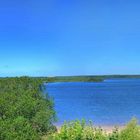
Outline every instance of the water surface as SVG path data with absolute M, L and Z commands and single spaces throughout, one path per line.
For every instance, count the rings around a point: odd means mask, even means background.
M 106 80 L 102 82 L 95 83 L 91 82 L 90 83 L 86 82 L 80 82 L 58 83 L 50 83 L 46 84 L 46 89 L 50 96 L 54 98 L 56 113 L 57 111 L 58 123 L 58 124 L 62 124 L 66 119 L 67 121 L 72 120 L 85 118 L 87 120 L 92 120 L 95 124 L 100 125 L 122 125 L 127 122 L 133 117 L 138 117 L 136 118 L 140 119 L 140 79 L 109 79 L 111 80 Z

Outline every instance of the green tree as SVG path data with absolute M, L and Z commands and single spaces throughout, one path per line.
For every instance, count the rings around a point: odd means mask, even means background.
M 42 92 L 43 88 L 43 80 L 39 78 L 19 77 L 21 78 L 16 77 L 18 78 L 4 78 L 0 79 L 0 139 L 5 140 L 17 139 L 20 140 L 25 139 L 30 139 L 34 140 L 38 139 L 41 135 L 50 133 L 56 129 L 53 125 L 53 121 L 55 121 L 55 112 L 53 108 L 53 103 L 52 101 L 46 93 L 46 97 Z

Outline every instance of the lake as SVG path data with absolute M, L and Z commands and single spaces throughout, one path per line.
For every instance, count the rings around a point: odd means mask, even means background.
M 79 119 L 92 120 L 94 124 L 99 125 L 122 125 L 127 122 L 133 117 L 137 117 L 140 121 L 140 79 L 109 79 L 102 82 L 95 83 L 93 82 L 74 82 L 62 83 L 64 82 L 58 83 L 50 83 L 46 84 L 46 90 L 51 97 L 53 97 L 55 104 L 55 109 L 57 113 L 58 121 L 57 125 L 58 124 L 62 124 L 66 119 L 67 121 L 72 120 Z

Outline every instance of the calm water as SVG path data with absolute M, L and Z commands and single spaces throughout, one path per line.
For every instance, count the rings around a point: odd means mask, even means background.
M 112 79 L 110 80 L 105 80 L 104 82 L 96 83 L 87 83 L 89 82 L 84 83 L 80 82 L 76 83 L 50 83 L 46 85 L 47 91 L 49 95 L 53 97 L 55 102 L 55 108 L 57 112 L 58 121 L 58 125 L 64 122 L 64 120 L 73 120 L 78 118 L 79 119 L 85 118 L 87 120 L 91 120 L 96 123 L 94 124 L 101 125 L 117 125 L 117 124 L 121 125 L 128 121 L 133 117 L 137 117 L 140 121 L 140 79 Z

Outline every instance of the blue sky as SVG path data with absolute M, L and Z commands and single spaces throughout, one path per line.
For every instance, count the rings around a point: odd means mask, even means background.
M 71 75 L 79 75 L 126 74 L 140 74 L 140 0 L 115 0 L 117 1 L 109 0 L 19 0 L 5 0 L 0 2 L 0 76 L 18 76 L 22 75 L 39 76 Z

